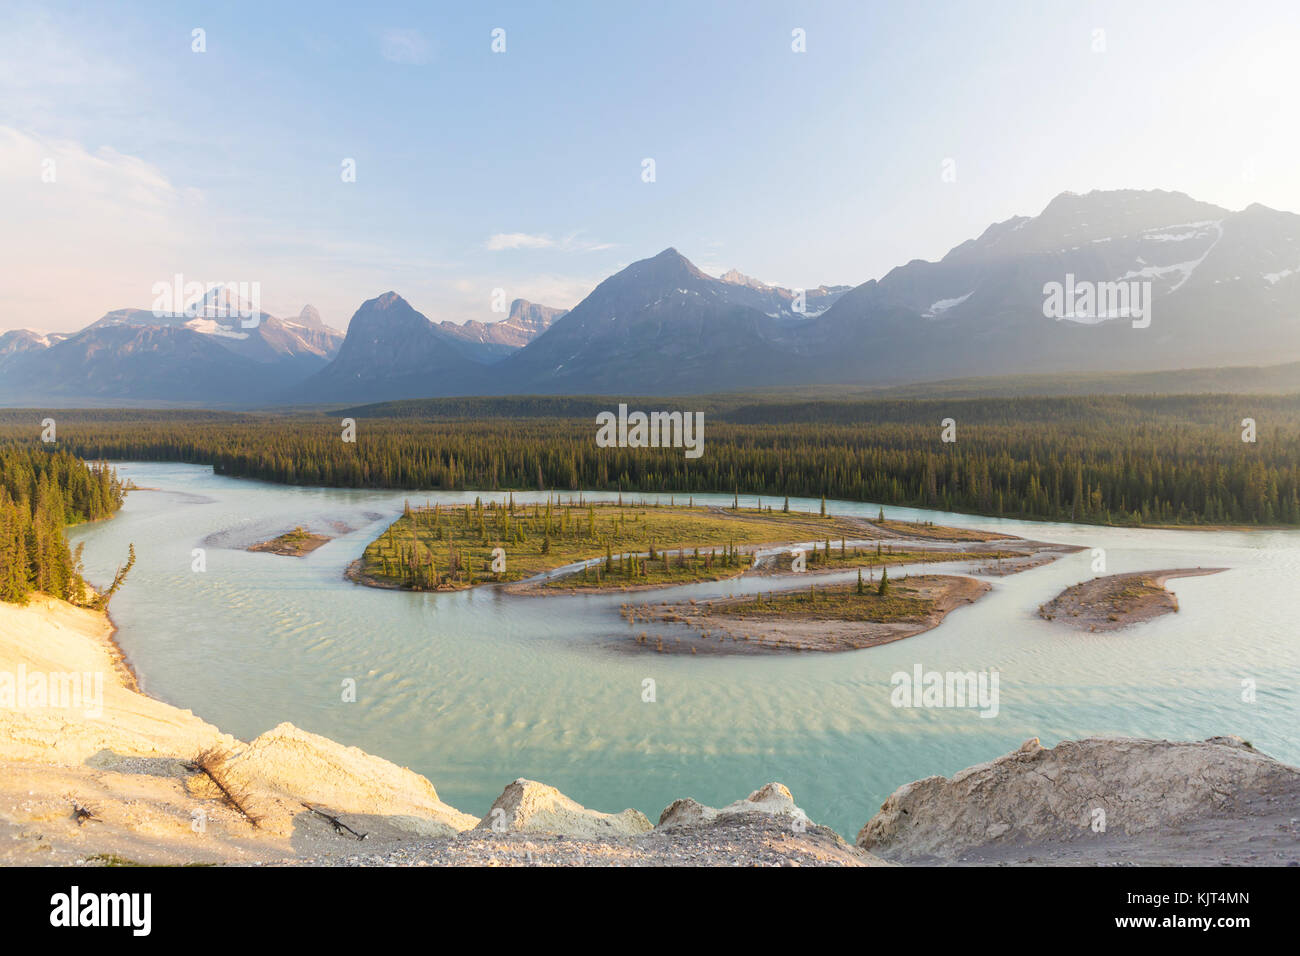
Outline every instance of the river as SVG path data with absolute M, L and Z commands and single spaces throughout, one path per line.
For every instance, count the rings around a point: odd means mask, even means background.
M 888 517 L 994 530 L 1088 548 L 1039 568 L 992 580 L 993 591 L 927 633 L 889 645 L 841 654 L 690 656 L 631 650 L 631 627 L 617 613 L 628 594 L 518 597 L 490 587 L 444 595 L 373 590 L 345 581 L 342 571 L 401 510 L 404 502 L 472 503 L 476 492 L 389 492 L 293 487 L 215 476 L 207 466 L 117 462 L 120 473 L 139 485 L 115 519 L 72 529 L 71 539 L 84 543 L 88 578 L 102 586 L 134 542 L 138 563 L 111 605 L 120 643 L 147 693 L 192 711 L 245 741 L 285 721 L 410 767 L 432 780 L 444 802 L 482 816 L 507 783 L 521 776 L 549 783 L 585 806 L 609 812 L 635 806 L 654 821 L 669 802 L 684 795 L 720 807 L 775 779 L 785 783 L 811 818 L 851 839 L 889 793 L 905 782 L 993 759 L 1037 735 L 1045 744 L 1090 735 L 1128 735 L 1188 740 L 1235 732 L 1286 763 L 1300 763 L 1300 642 L 1293 608 L 1300 571 L 1300 531 L 1168 531 L 1015 521 L 888 507 Z M 1192 566 L 1224 566 L 1225 574 L 1171 580 L 1181 611 L 1119 632 L 1087 634 L 1036 617 L 1036 608 L 1066 586 L 1092 577 L 1093 548 L 1104 548 L 1107 573 Z M 970 708 L 896 708 L 891 703 L 891 676 L 919 665 L 926 671 L 998 671 L 999 702 L 994 718 Z M 243 550 L 298 524 L 332 534 L 331 521 L 354 528 L 302 559 Z M 732 594 L 746 584 L 725 581 L 655 592 L 654 600 Z M 879 505 L 828 500 L 828 512 L 875 517 Z M 696 503 L 732 504 L 728 495 L 695 495 Z M 819 499 L 790 499 L 792 509 L 817 510 Z M 643 700 L 646 679 L 654 681 L 654 702 Z M 347 682 L 355 682 L 356 701 L 345 701 Z M 207 569 L 195 571 L 197 548 Z

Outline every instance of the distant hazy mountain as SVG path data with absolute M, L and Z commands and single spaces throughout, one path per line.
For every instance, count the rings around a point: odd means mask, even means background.
M 548 328 L 557 319 L 567 311 L 536 304 L 523 299 L 517 299 L 512 302 L 507 319 L 486 323 L 473 320 L 460 324 L 449 321 L 439 322 L 438 327 L 449 335 L 461 339 L 471 357 L 483 363 L 495 362 L 524 347 Z
M 1124 371 L 1272 364 L 1300 360 L 1300 216 L 1255 205 L 1236 213 L 1171 192 L 1115 191 L 1060 195 L 1037 217 L 1014 217 L 961 244 L 936 263 L 916 260 L 836 297 L 823 314 L 796 324 L 748 296 L 767 288 L 735 273 L 712 281 L 671 249 L 607 280 L 541 338 L 497 367 L 516 392 L 694 393 L 791 384 L 889 384 L 975 376 Z M 1142 284 L 1150 321 L 1120 311 L 1071 306 L 1060 319 L 1044 311 L 1051 283 L 1077 288 L 1104 283 Z
M 258 312 L 256 325 L 246 329 L 238 315 L 220 314 L 200 306 L 197 313 L 157 314 L 147 309 L 117 309 L 73 335 L 36 336 L 19 330 L 0 337 L 0 400 L 9 404 L 48 401 L 70 404 L 82 400 L 100 404 L 116 400 L 198 404 L 247 404 L 261 402 L 326 365 L 337 351 L 344 335 L 324 325 L 310 305 L 297 322 Z
M 530 345 L 492 368 L 492 391 L 563 393 L 641 393 L 698 392 L 733 386 L 738 381 L 767 385 L 787 379 L 799 322 L 770 316 L 750 305 L 755 290 L 707 276 L 671 247 L 655 257 L 634 263 L 600 284 L 592 293 Z
M 824 286 L 805 291 L 805 312 L 794 312 L 795 291 L 762 283 L 734 270 L 717 279 L 704 274 L 674 249 L 635 263 L 603 281 L 569 313 L 516 299 L 507 318 L 497 323 L 432 323 L 393 291 L 368 301 L 355 313 L 343 340 L 308 306 L 295 321 L 263 315 L 254 330 L 220 317 L 155 316 L 146 310 L 117 310 L 63 341 L 20 330 L 0 336 L 0 400 L 13 404 L 46 396 L 179 402 L 238 401 L 363 402 L 456 395 L 529 394 L 691 394 L 796 385 L 892 385 L 987 376 L 1041 376 L 1271 365 L 1300 361 L 1300 216 L 1253 205 L 1237 213 L 1174 192 L 1129 190 L 1058 195 L 1037 217 L 1018 216 L 995 224 L 935 262 L 915 260 L 851 289 Z M 1077 294 L 1093 288 L 1139 293 L 1143 315 Z
M 297 320 L 297 324 L 314 329 L 325 329 L 326 327 L 322 319 L 318 310 L 313 306 L 309 304 L 304 306 L 299 315 Z
M 29 353 L 41 351 L 66 338 L 68 334 L 60 333 L 45 333 L 27 329 L 16 329 L 0 333 L 0 374 L 11 362 L 16 363 Z
M 258 362 L 289 362 L 304 369 L 304 375 L 326 364 L 336 353 L 344 338 L 344 334 L 325 325 L 313 306 L 305 306 L 297 320 L 278 318 L 259 310 L 256 315 L 243 318 L 233 311 L 234 305 L 229 303 L 223 313 L 200 309 L 197 315 L 181 314 L 157 314 L 145 309 L 121 309 L 110 312 L 82 331 L 122 326 L 137 327 L 181 327 L 199 334 L 211 336 L 229 350 Z
M 444 330 L 411 307 L 400 295 L 391 291 L 363 303 L 351 319 L 346 336 L 333 361 L 301 383 L 282 392 L 284 400 L 298 402 L 370 401 L 472 392 L 479 388 L 486 367 L 474 358 L 475 344 Z
M 809 347 L 817 362 L 806 373 L 820 381 L 898 382 L 960 376 L 1078 371 L 1120 371 L 1278 363 L 1300 359 L 1300 216 L 1255 205 L 1235 213 L 1174 192 L 1117 191 L 1059 195 L 1038 217 L 1016 217 L 989 227 L 980 237 L 957 246 L 938 262 L 914 261 L 845 294 L 815 323 Z M 1131 317 L 1079 314 L 1059 320 L 1044 315 L 1045 284 L 1068 282 L 1083 283 L 1150 282 L 1150 326 L 1136 329 Z
M 220 344 L 214 336 L 198 333 L 181 325 L 155 326 L 124 324 L 85 330 L 48 348 L 28 353 L 24 361 L 4 368 L 0 396 L 9 404 L 39 404 L 44 402 L 105 404 L 112 401 L 213 404 L 243 403 L 265 395 L 271 378 L 266 365 L 241 356 Z

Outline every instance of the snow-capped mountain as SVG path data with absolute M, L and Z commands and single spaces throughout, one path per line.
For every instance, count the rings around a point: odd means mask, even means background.
M 238 404 L 259 402 L 326 365 L 335 356 L 344 334 L 325 326 L 310 305 L 297 320 L 283 319 L 247 307 L 215 289 L 198 307 L 178 313 L 159 313 L 146 309 L 126 308 L 111 311 L 76 334 L 38 337 L 11 332 L 0 338 L 0 400 L 11 403 L 84 399 L 102 402 L 116 400 Z M 254 314 L 241 318 L 238 309 Z
M 735 269 L 731 269 L 719 277 L 720 281 L 750 291 L 752 297 L 738 292 L 731 300 L 754 307 L 773 318 L 809 319 L 815 318 L 825 312 L 835 301 L 853 287 L 848 285 L 829 286 L 823 285 L 813 288 L 798 290 L 771 285 L 746 275 Z M 797 291 L 802 293 L 802 301 L 798 301 Z
M 1159 369 L 1275 363 L 1300 359 L 1300 280 L 1300 216 L 1253 205 L 1237 213 L 1173 192 L 1129 190 L 1058 195 L 1037 217 L 1015 217 L 989 227 L 981 236 L 957 246 L 938 262 L 913 261 L 844 295 L 817 321 L 811 349 L 823 362 L 824 381 L 913 381 L 931 378 L 1031 372 Z M 1145 299 L 1145 316 L 1115 300 L 1122 294 Z
M 518 300 L 501 323 L 433 323 L 393 291 L 362 303 L 342 338 L 308 306 L 295 320 L 260 314 L 254 324 L 221 313 L 229 298 L 206 303 L 213 308 L 160 317 L 143 309 L 118 309 L 64 340 L 23 331 L 0 335 L 0 399 L 10 404 L 78 397 L 176 402 L 362 401 L 464 394 L 685 394 L 800 384 L 888 384 L 981 376 L 1273 365 L 1300 360 L 1300 216 L 1255 204 L 1236 212 L 1174 192 L 1125 190 L 1058 195 L 1037 216 L 1012 216 L 955 247 L 938 261 L 914 260 L 851 289 L 824 286 L 805 292 L 805 313 L 794 311 L 795 292 L 731 272 L 711 278 L 673 248 L 634 263 L 605 280 L 568 313 Z

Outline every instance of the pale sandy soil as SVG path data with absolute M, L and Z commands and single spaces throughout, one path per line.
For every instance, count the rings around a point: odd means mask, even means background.
M 189 712 L 138 693 L 111 640 L 113 628 L 106 615 L 37 595 L 26 608 L 0 602 L 0 688 L 7 682 L 11 697 L 0 701 L 0 863 L 77 863 L 105 854 L 139 862 L 166 863 L 273 860 L 300 855 L 354 851 L 353 838 L 338 835 L 329 821 L 305 808 L 303 803 L 330 808 L 367 836 L 368 847 L 448 835 L 475 825 L 477 818 L 441 804 L 429 781 L 404 768 L 283 724 L 246 745 Z M 209 779 L 188 766 L 201 751 L 216 748 L 220 773 L 258 820 L 257 826 L 225 802 Z M 76 673 L 80 700 L 19 699 L 12 694 L 20 678 L 27 687 L 49 685 Z M 78 820 L 78 807 L 92 815 Z
M 1176 597 L 1164 588 L 1165 581 L 1173 578 L 1215 574 L 1228 569 L 1222 568 L 1183 568 L 1118 574 L 1100 577 L 1071 586 L 1040 607 L 1038 614 L 1046 620 L 1059 621 L 1073 627 L 1090 631 L 1106 631 L 1119 629 L 1179 610 Z
M 211 857 L 214 851 L 201 840 L 190 839 L 190 811 L 195 802 L 186 793 L 179 760 L 230 738 L 192 714 L 137 693 L 111 640 L 113 628 L 106 615 L 38 596 L 26 608 L 0 602 L 0 675 L 25 676 L 76 673 L 84 675 L 81 707 L 0 706 L 0 861 L 11 863 L 65 863 L 93 854 L 130 850 L 158 860 L 176 861 L 176 843 L 184 860 Z M 78 823 L 72 816 L 77 805 L 93 810 L 98 818 Z M 96 683 L 102 691 L 102 706 L 94 705 Z M 226 821 L 216 812 L 217 831 Z

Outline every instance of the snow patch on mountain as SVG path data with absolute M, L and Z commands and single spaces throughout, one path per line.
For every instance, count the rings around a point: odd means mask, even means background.
M 956 298 L 944 299 L 939 300 L 933 303 L 923 315 L 924 318 L 934 318 L 966 301 L 972 295 L 974 290 Z
M 1204 261 L 1223 237 L 1222 220 L 1205 223 L 1215 231 L 1215 237 L 1199 258 L 1164 266 L 1154 266 L 1148 265 L 1139 270 L 1132 270 L 1119 277 L 1117 281 L 1124 281 L 1137 278 L 1148 279 L 1162 278 L 1176 274 L 1182 275 L 1167 291 L 1172 294 L 1184 285 L 1195 271 Z M 1205 235 L 1208 231 L 1200 234 Z
M 197 318 L 185 323 L 185 327 L 199 333 L 221 337 L 243 340 L 249 337 L 248 332 L 239 332 L 212 319 Z

